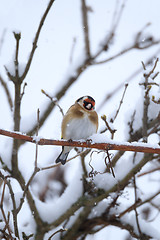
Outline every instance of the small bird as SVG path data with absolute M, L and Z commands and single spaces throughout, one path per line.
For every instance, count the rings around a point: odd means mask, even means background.
M 98 116 L 95 110 L 95 101 L 92 97 L 88 96 L 84 96 L 75 101 L 75 102 L 68 110 L 64 116 L 63 118 L 61 127 L 62 139 L 71 140 L 75 140 L 86 139 L 90 136 L 97 132 L 98 126 Z M 56 163 L 61 162 L 62 165 L 66 164 L 66 160 L 70 151 L 71 151 L 72 147 L 64 146 L 62 146 L 62 151 L 56 160 Z

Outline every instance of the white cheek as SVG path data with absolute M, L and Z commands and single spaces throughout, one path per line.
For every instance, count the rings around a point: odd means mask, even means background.
M 91 109 L 92 104 L 91 106 L 91 104 L 87 104 L 86 108 L 89 109 Z

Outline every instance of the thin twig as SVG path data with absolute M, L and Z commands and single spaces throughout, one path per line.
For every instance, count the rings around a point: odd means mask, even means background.
M 114 137 L 114 133 L 118 130 L 115 129 L 112 129 L 107 121 L 106 115 L 102 115 L 101 118 L 105 123 L 107 128 L 106 130 L 109 130 L 111 134 L 111 139 L 115 138 Z M 105 130 L 104 130 L 102 131 L 100 132 L 103 133 L 104 133 Z
M 149 72 L 148 77 L 150 77 L 153 72 L 154 74 L 155 69 L 156 69 L 159 59 L 160 58 L 157 58 L 153 67 L 151 71 Z M 155 77 L 154 76 L 154 78 L 155 78 Z
M 16 205 L 16 201 L 14 196 L 14 192 L 12 188 L 12 186 L 10 182 L 11 181 L 7 181 L 6 183 L 9 189 L 12 201 L 13 207 L 12 213 L 13 215 L 13 219 L 14 229 L 15 235 L 18 239 L 19 238 L 19 234 L 18 225 L 17 216 Z
M 0 82 L 2 85 L 4 89 L 5 93 L 7 97 L 8 102 L 11 112 L 13 109 L 13 103 L 9 89 L 6 83 L 2 78 L 0 75 Z
M 38 154 L 38 145 L 36 142 L 36 148 L 35 161 L 35 170 L 37 168 Z M 36 135 L 38 138 L 39 124 L 39 117 L 40 111 L 38 107 L 37 114 L 37 130 Z
M 157 104 L 160 104 L 160 98 L 157 100 L 155 100 L 155 96 L 152 96 L 152 101 Z
M 85 42 L 85 47 L 86 57 L 89 58 L 90 58 L 91 54 L 90 53 L 90 44 L 89 35 L 88 20 L 88 10 L 86 4 L 86 0 L 81 0 L 82 4 L 82 15 L 83 27 L 82 25 L 83 29 Z
M 140 239 L 142 235 L 142 232 L 140 226 L 139 220 L 138 217 L 138 213 L 136 207 L 136 204 L 134 205 L 135 207 L 134 209 L 136 218 L 137 227 L 139 234 Z M 137 189 L 135 176 L 134 174 L 133 180 L 134 188 L 135 202 L 136 203 L 138 199 L 137 196 Z
M 105 163 L 107 158 L 108 159 L 110 166 L 111 172 L 114 178 L 115 178 L 115 174 L 113 169 L 112 164 L 110 157 L 109 151 L 107 150 L 106 149 L 107 157 L 106 159 L 105 157 Z M 108 166 L 107 162 L 106 165 L 107 166 Z
M 64 115 L 64 114 L 63 110 L 59 104 L 57 98 L 51 97 L 47 92 L 46 94 L 46 90 L 45 92 L 42 88 L 41 91 L 44 95 L 50 99 L 52 103 L 54 103 L 59 109 L 62 114 L 63 117 Z
M 120 218 L 124 216 L 125 214 L 130 212 L 139 206 L 138 204 L 142 202 L 140 199 L 136 199 L 138 200 L 133 203 L 135 204 L 133 204 L 122 212 L 118 215 L 118 218 Z
M 120 103 L 119 106 L 115 115 L 112 121 L 110 122 L 114 122 L 117 117 L 121 107 L 122 106 L 124 97 L 128 86 L 128 82 L 127 84 L 126 82 L 125 87 Z
M 117 11 L 117 7 L 119 2 L 118 0 L 117 1 L 115 5 L 115 11 L 114 11 L 112 23 L 113 25 L 112 24 L 113 28 L 112 26 L 114 33 L 116 29 L 117 28 L 119 23 L 120 23 L 120 20 L 122 16 L 123 10 L 124 12 L 125 4 L 126 0 L 123 0 L 123 2 L 120 7 L 120 9 L 121 10 Z
M 101 174 L 102 173 L 95 170 L 94 171 L 94 167 L 91 165 L 92 159 L 92 155 L 96 152 L 97 153 L 101 153 L 97 151 L 92 151 L 91 155 L 90 153 L 90 158 L 89 165 L 91 169 L 91 170 L 88 175 L 90 179 L 91 177 L 93 181 L 93 177 L 97 175 L 97 174 Z
M 53 236 L 54 236 L 58 233 L 60 233 L 68 230 L 66 229 L 62 228 L 58 230 L 52 234 L 51 235 L 48 239 L 49 240 L 51 240 Z
M 69 57 L 70 61 L 68 62 L 72 63 L 74 52 L 77 40 L 75 36 L 73 39 L 73 41 L 70 54 L 70 59 Z
M 33 43 L 32 49 L 27 63 L 24 71 L 21 77 L 20 76 L 21 82 L 22 82 L 26 76 L 29 70 L 34 54 L 37 47 L 37 43 L 42 29 L 42 27 L 48 14 L 48 11 L 49 13 L 51 7 L 55 0 L 50 0 L 50 1 L 46 9 L 46 10 L 43 15 L 39 24 L 39 26 L 35 35 L 35 37 Z
M 34 171 L 28 181 L 24 189 L 22 198 L 20 199 L 20 203 L 16 210 L 17 214 L 18 214 L 22 207 L 25 199 L 26 194 L 31 183 L 33 179 L 37 173 L 38 172 L 41 170 L 39 168 L 35 168 Z
M 156 167 L 158 168 L 152 169 L 151 170 L 138 174 L 138 176 L 136 177 L 141 177 L 151 173 L 154 173 L 156 171 L 160 171 L 160 167 Z
M 25 92 L 25 88 L 27 85 L 26 81 L 23 86 L 23 88 L 20 98 L 21 96 L 21 101 L 22 99 L 22 98 Z
M 148 110 L 150 102 L 149 94 L 149 90 L 152 88 L 148 88 L 148 77 L 146 77 L 145 80 L 145 85 L 146 87 L 144 99 L 143 114 L 143 125 L 142 129 L 143 141 L 146 142 L 147 142 L 147 138 L 148 122 Z
M 19 78 L 19 63 L 18 59 L 19 51 L 19 44 L 21 37 L 21 33 L 17 33 L 13 32 L 14 36 L 16 40 L 16 47 L 15 58 L 14 62 L 15 66 L 15 76 L 18 81 Z
M 3 45 L 5 37 L 6 31 L 8 30 L 4 29 L 2 33 L 2 35 L 0 39 L 0 55 L 1 53 L 1 52 Z
M 40 168 L 40 171 L 42 171 L 54 168 L 61 165 L 61 163 L 59 163 L 45 167 Z M 78 157 L 79 156 L 84 155 L 82 154 L 88 153 L 88 150 L 86 150 L 82 152 L 77 154 L 71 158 L 67 159 L 67 163 L 68 162 Z
M 94 60 L 93 63 L 94 64 L 98 64 L 103 63 L 103 61 L 99 62 L 95 62 L 96 58 L 98 58 L 102 52 L 106 51 L 107 49 L 108 51 L 109 46 L 113 39 L 115 35 L 117 29 L 119 25 L 125 5 L 125 0 L 124 1 L 121 6 L 119 12 L 117 10 L 117 2 L 116 5 L 116 9 L 113 15 L 113 18 L 111 28 L 110 34 L 106 37 L 105 38 L 107 39 L 103 40 L 104 44 L 102 46 L 92 58 Z M 112 60 L 111 58 L 110 60 Z
M 127 53 L 132 50 L 137 49 L 142 49 L 140 50 L 145 49 L 146 49 L 151 47 L 155 45 L 159 45 L 160 41 L 160 40 L 156 40 L 158 41 L 155 41 L 146 46 L 140 47 L 136 44 L 134 44 L 126 48 L 125 48 L 119 52 L 112 56 L 104 60 L 98 61 L 99 62 L 93 61 L 93 65 L 97 65 L 106 63 L 119 57 L 120 57 L 126 53 Z
M 6 225 L 6 228 L 8 231 L 10 239 L 14 239 L 12 236 L 10 227 L 5 214 L 3 207 L 4 196 L 5 192 L 6 182 L 6 176 L 3 180 L 4 183 L 2 193 L 0 204 L 0 207 L 4 221 Z
M 7 180 L 5 176 L 1 173 L 1 170 L 0 172 L 0 176 L 7 185 L 11 196 L 13 207 L 12 214 L 13 212 L 13 220 L 14 228 L 15 236 L 19 238 L 19 234 L 17 220 L 16 204 L 16 203 L 13 190 L 12 187 L 12 186 L 9 180 Z
M 148 80 L 151 75 L 155 70 L 158 62 L 158 58 L 157 58 L 154 64 L 152 69 L 151 70 L 148 74 L 144 74 L 145 80 L 144 84 L 145 90 L 144 100 L 143 115 L 143 129 L 142 127 L 143 141 L 146 142 L 147 142 L 147 138 L 148 122 L 148 110 L 150 102 L 149 92 L 151 88 L 151 87 L 148 82 Z M 142 65 L 144 69 L 145 71 L 146 69 L 146 67 L 144 63 L 142 61 Z

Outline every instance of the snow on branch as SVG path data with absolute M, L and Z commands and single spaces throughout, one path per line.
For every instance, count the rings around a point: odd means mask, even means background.
M 29 136 L 18 132 L 14 132 L 1 129 L 0 130 L 0 135 L 2 135 L 10 137 L 16 139 L 22 140 L 40 145 L 49 145 L 66 146 L 77 147 L 94 148 L 107 151 L 110 150 L 130 151 L 137 152 L 149 153 L 156 154 L 160 154 L 160 147 L 155 147 L 152 145 L 145 143 L 137 143 L 139 142 L 129 143 L 127 142 L 122 144 L 118 142 L 111 140 L 109 140 L 105 142 L 99 141 L 99 136 L 98 138 L 98 142 L 95 142 L 90 139 L 86 141 L 75 141 L 59 140 L 47 139 L 34 136 Z

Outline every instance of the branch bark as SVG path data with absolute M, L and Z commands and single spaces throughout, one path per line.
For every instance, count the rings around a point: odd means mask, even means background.
M 82 0 L 82 17 L 83 25 L 84 37 L 85 49 L 86 55 L 89 59 L 91 57 L 90 50 L 90 45 L 89 36 L 88 21 L 88 10 L 86 5 L 86 1 L 84 0 Z
M 95 148 L 97 149 L 106 151 L 107 150 L 114 150 L 127 151 L 140 152 L 147 153 L 160 154 L 160 147 L 151 147 L 147 144 L 143 143 L 145 144 L 140 143 L 139 146 L 137 142 L 136 144 L 128 143 L 122 144 L 116 143 L 113 141 L 112 141 L 108 143 L 104 142 L 100 143 L 96 143 L 89 141 L 75 141 L 59 140 L 47 139 L 43 138 L 39 139 L 35 137 L 30 136 L 15 132 L 8 131 L 1 129 L 0 130 L 0 135 L 2 135 L 29 142 L 38 144 L 39 145 L 49 145 L 66 146 L 86 148 Z

